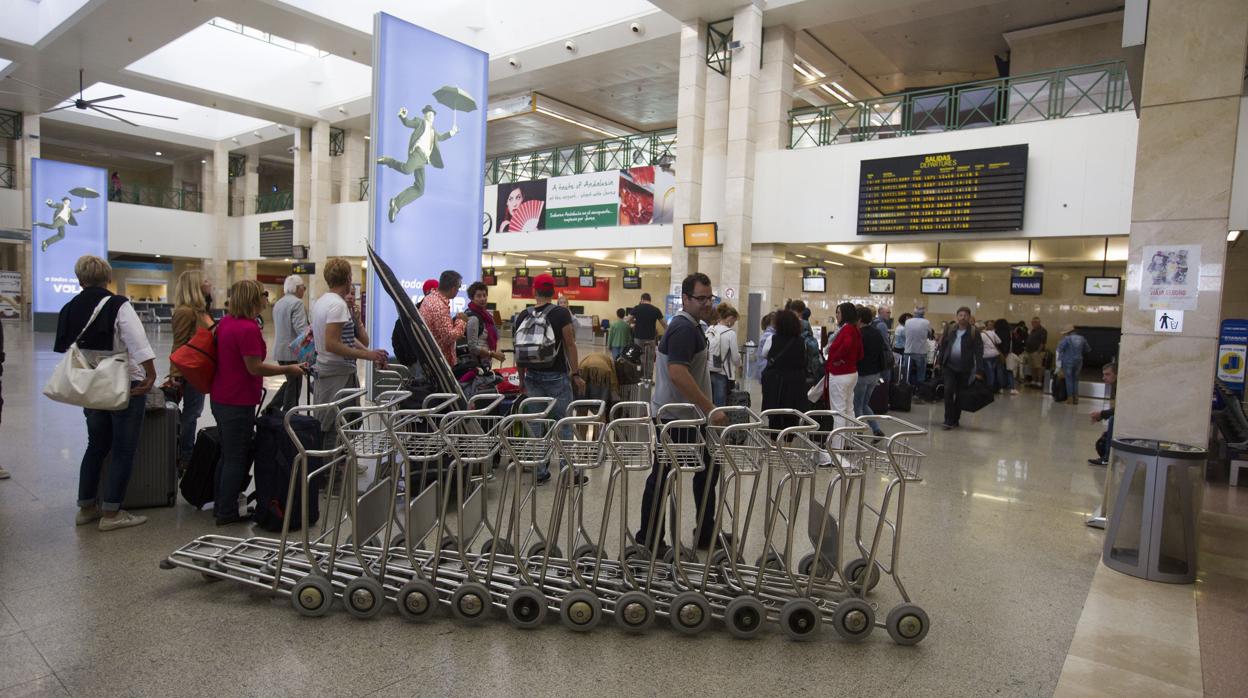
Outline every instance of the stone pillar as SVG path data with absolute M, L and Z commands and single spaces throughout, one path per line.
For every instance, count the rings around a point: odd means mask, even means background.
M 762 53 L 763 59 L 759 80 L 756 144 L 758 151 L 769 151 L 787 148 L 789 140 L 788 115 L 793 106 L 794 86 L 794 72 L 793 68 L 795 44 L 794 31 L 786 26 L 768 27 L 764 33 Z
M 16 142 L 15 157 L 16 175 L 15 187 L 22 192 L 23 225 L 28 232 L 33 226 L 33 212 L 31 208 L 31 202 L 33 186 L 32 169 L 32 160 L 40 157 L 40 114 L 22 114 L 22 137 Z M 22 311 L 25 318 L 33 317 L 32 247 L 30 241 L 19 244 L 20 263 L 19 267 L 22 275 Z
M 344 152 L 336 159 L 341 161 L 338 166 L 341 176 L 339 201 L 345 203 L 359 201 L 359 180 L 367 174 L 365 164 L 367 156 L 368 143 L 363 132 L 355 129 L 348 129 L 345 134 Z
M 245 165 L 245 173 L 243 179 L 243 209 L 244 215 L 255 214 L 257 207 L 256 200 L 259 194 L 259 155 L 248 155 Z
M 708 69 L 706 75 L 703 154 L 700 221 L 721 221 L 724 214 L 724 192 L 727 152 L 730 78 Z M 719 289 L 718 278 L 722 257 L 722 247 L 697 248 L 692 251 L 691 270 L 700 270 L 711 276 L 717 290 Z
M 229 194 L 230 190 L 229 169 L 229 141 L 215 143 L 212 155 L 206 159 L 204 213 L 212 215 L 215 222 L 215 233 L 210 253 L 204 260 L 204 271 L 215 287 L 214 304 L 218 308 L 223 307 L 229 282 L 229 242 L 235 231 L 237 220 L 229 216 Z
M 684 246 L 683 225 L 690 222 L 698 222 L 701 214 L 701 190 L 707 68 L 705 61 L 706 23 L 700 20 L 684 23 L 681 30 L 680 44 L 676 158 L 676 188 L 673 220 L 671 285 L 678 285 L 690 271 L 691 254 Z
M 1149 11 L 1141 105 L 1120 354 L 1122 359 L 1116 404 L 1115 437 L 1163 439 L 1203 446 L 1207 440 L 1225 262 L 1231 183 L 1248 35 L 1248 4 L 1240 0 L 1207 0 L 1196 6 L 1182 0 L 1151 0 Z M 1189 272 L 1199 276 L 1196 308 L 1186 310 L 1181 334 L 1154 333 L 1155 310 L 1140 308 L 1141 281 L 1148 276 L 1145 246 L 1200 246 L 1200 264 Z
M 763 297 L 762 308 L 763 314 L 778 307 L 784 299 L 784 267 L 785 249 L 783 245 L 765 244 L 759 245 L 752 245 L 751 260 L 749 270 L 749 283 L 747 292 L 743 293 L 739 307 L 744 315 L 747 293 L 760 293 Z M 750 323 L 757 322 L 758 318 L 749 318 Z
M 215 153 L 206 155 L 201 158 L 199 179 L 201 195 L 202 213 L 209 213 L 213 211 L 218 198 L 228 200 L 228 181 L 224 191 L 218 188 L 214 179 L 214 163 Z M 225 168 L 228 170 L 228 163 Z
M 745 289 L 741 282 L 748 279 L 748 270 L 743 273 L 743 266 L 748 265 L 751 243 L 754 182 L 756 115 L 758 107 L 760 66 L 762 43 L 762 8 L 753 3 L 736 10 L 733 23 L 733 39 L 742 45 L 732 54 L 729 97 L 728 133 L 724 191 L 724 214 L 720 223 L 721 263 L 718 275 L 712 274 L 712 282 L 718 294 L 738 306 Z
M 309 161 L 307 182 L 309 195 L 304 241 L 297 244 L 307 244 L 309 248 L 308 259 L 316 263 L 318 272 L 312 279 L 305 279 L 309 289 L 310 298 L 314 298 L 326 289 L 320 272 L 328 256 L 328 243 L 331 220 L 331 203 L 330 180 L 329 132 L 330 124 L 326 121 L 317 121 L 311 130 L 311 151 L 306 154 Z M 298 182 L 301 178 L 301 171 L 296 173 Z M 297 233 L 300 227 L 296 224 Z

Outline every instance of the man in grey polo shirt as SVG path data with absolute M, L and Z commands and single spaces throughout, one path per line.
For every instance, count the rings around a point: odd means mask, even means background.
M 274 357 L 280 365 L 290 365 L 298 362 L 291 345 L 294 340 L 302 337 L 308 325 L 308 313 L 303 301 L 307 288 L 300 276 L 291 274 L 284 280 L 282 297 L 273 305 L 272 314 L 274 326 Z M 287 376 L 286 381 L 274 396 L 270 404 L 280 406 L 285 412 L 299 403 L 304 377 Z
M 705 274 L 695 273 L 685 278 L 682 284 L 682 309 L 672 320 L 658 345 L 652 406 L 656 415 L 662 406 L 672 404 L 688 404 L 694 407 L 664 413 L 659 426 L 661 431 L 664 422 L 680 419 L 697 419 L 714 409 L 711 394 L 707 341 L 698 321 L 709 319 L 712 306 L 711 281 Z M 663 541 L 664 536 L 663 505 L 657 501 L 667 469 L 656 462 L 647 478 L 641 504 L 641 524 L 636 540 L 661 556 L 667 547 Z M 703 453 L 705 468 L 693 476 L 693 493 L 698 510 L 697 543 L 698 548 L 709 548 L 714 539 L 715 489 L 718 475 Z M 699 428 L 674 428 L 670 433 L 672 441 L 676 443 L 696 442 Z M 726 421 L 723 414 L 716 414 L 714 423 L 721 424 Z

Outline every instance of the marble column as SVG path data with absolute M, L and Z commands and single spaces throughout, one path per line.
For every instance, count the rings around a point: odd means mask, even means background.
M 328 244 L 331 221 L 331 208 L 330 175 L 331 165 L 329 153 L 329 122 L 317 121 L 311 130 L 311 150 L 309 154 L 308 178 L 309 194 L 304 241 L 297 244 L 307 244 L 309 249 L 308 259 L 316 263 L 318 272 L 314 278 L 306 279 L 310 297 L 314 298 L 326 289 L 320 272 L 329 255 Z M 300 227 L 296 224 L 297 233 Z
M 356 129 L 348 129 L 345 134 L 344 152 L 335 160 L 339 160 L 338 169 L 341 175 L 339 201 L 343 203 L 359 201 L 359 180 L 367 174 L 366 164 L 368 144 L 364 132 Z
M 1151 0 L 1149 11 L 1137 149 L 1131 229 L 1122 325 L 1121 364 L 1116 405 L 1115 438 L 1155 438 L 1204 446 L 1207 438 L 1225 264 L 1231 181 L 1248 40 L 1248 4 L 1240 0 L 1206 0 L 1197 4 L 1178 0 Z M 1144 258 L 1144 247 L 1156 245 L 1199 245 L 1200 265 L 1189 272 L 1199 276 L 1196 308 L 1186 310 L 1181 334 L 1154 333 L 1154 309 L 1141 309 L 1140 290 L 1149 260 Z
M 762 44 L 762 10 L 760 5 L 752 3 L 736 10 L 733 22 L 733 39 L 742 45 L 732 55 L 729 91 L 728 126 L 724 189 L 724 204 L 720 227 L 721 262 L 718 274 L 711 273 L 714 288 L 721 297 L 739 306 L 745 290 L 742 282 L 748 280 L 748 258 L 751 246 L 754 179 L 756 117 L 759 95 L 760 59 Z
M 244 168 L 245 172 L 243 178 L 243 211 L 245 215 L 255 214 L 257 210 L 257 198 L 259 194 L 259 155 L 248 155 Z
M 728 139 L 729 101 L 730 78 L 708 69 L 706 76 L 701 198 L 700 221 L 721 221 L 724 213 L 724 193 Z M 692 270 L 702 271 L 711 276 L 713 282 L 717 281 L 722 259 L 722 246 L 692 249 Z
M 691 270 L 691 256 L 683 241 L 683 224 L 700 221 L 701 216 L 703 149 L 707 72 L 705 60 L 706 24 L 699 20 L 684 23 L 681 29 L 680 43 L 676 157 L 676 187 L 672 234 L 672 260 L 671 285 L 678 285 Z
M 739 307 L 743 313 L 747 305 L 747 298 L 749 293 L 763 294 L 761 307 L 764 314 L 780 306 L 784 299 L 784 269 L 785 249 L 784 245 L 768 244 L 756 244 L 752 246 L 751 261 L 749 269 L 749 283 L 746 295 L 741 298 Z M 758 318 L 752 318 L 749 322 L 757 322 Z
M 205 194 L 204 213 L 212 215 L 215 222 L 214 235 L 210 252 L 204 260 L 204 271 L 215 287 L 214 302 L 215 307 L 223 307 L 229 280 L 229 242 L 236 229 L 236 219 L 229 217 L 229 160 L 230 150 L 228 140 L 215 143 L 212 155 L 207 158 L 210 171 L 205 173 Z
M 31 230 L 33 225 L 33 213 L 31 206 L 33 185 L 32 176 L 32 160 L 40 157 L 40 114 L 22 114 L 22 137 L 16 141 L 16 178 L 15 187 L 22 192 L 22 221 L 26 230 Z M 22 302 L 24 315 L 30 318 L 33 298 L 32 271 L 32 247 L 30 242 L 20 243 L 20 251 L 23 296 Z
M 791 28 L 784 26 L 769 27 L 764 31 L 762 51 L 763 59 L 760 72 L 758 94 L 756 146 L 758 151 L 769 151 L 787 148 L 789 141 L 788 120 L 794 97 L 794 71 L 795 33 Z

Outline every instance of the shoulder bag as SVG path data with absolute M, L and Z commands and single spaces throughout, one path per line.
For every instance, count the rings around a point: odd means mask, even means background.
M 44 387 L 43 394 L 52 400 L 91 409 L 115 411 L 126 407 L 129 401 L 130 381 L 128 367 L 128 352 L 104 355 L 94 362 L 78 345 L 78 341 L 97 318 L 112 295 L 100 300 L 88 321 L 69 348 Z

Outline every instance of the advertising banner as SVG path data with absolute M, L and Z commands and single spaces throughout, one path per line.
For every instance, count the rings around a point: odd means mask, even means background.
M 672 224 L 676 176 L 670 168 L 655 166 L 641 166 L 628 169 L 557 177 L 521 182 L 498 184 L 495 188 L 492 217 L 494 222 L 494 232 L 505 233 L 544 230 L 662 224 Z
M 1226 319 L 1221 322 L 1216 375 L 1218 380 L 1222 381 L 1242 400 L 1245 393 L 1245 373 L 1248 368 L 1245 364 L 1248 357 L 1248 319 Z
M 372 145 L 377 159 L 372 163 L 371 235 L 374 248 L 410 295 L 418 297 L 424 279 L 437 278 L 443 270 L 454 269 L 467 280 L 479 279 L 482 244 L 482 212 L 484 204 L 485 114 L 488 56 L 481 51 L 381 12 L 374 17 L 373 60 Z M 373 303 L 367 326 L 377 328 L 374 345 L 387 349 L 396 310 L 391 303 Z M 372 277 L 370 295 L 383 298 L 377 277 Z M 467 302 L 462 294 L 451 305 L 461 311 Z
M 58 313 L 63 305 L 81 290 L 73 269 L 80 256 L 91 254 L 107 259 L 108 240 L 107 204 L 99 195 L 107 188 L 107 171 L 100 168 L 37 158 L 32 160 L 32 261 L 33 313 Z
M 570 301 L 610 301 L 610 284 L 608 278 L 596 278 L 594 286 L 579 286 L 572 284 L 558 290 L 558 293 L 564 296 Z M 535 297 L 532 285 L 526 278 L 522 283 L 513 278 L 512 299 L 531 299 Z
M 546 229 L 586 228 L 613 226 L 617 224 L 619 205 L 617 190 L 620 176 L 618 171 L 574 175 L 547 180 L 547 210 Z
M 621 171 L 619 186 L 619 225 L 671 224 L 673 219 L 675 180 L 674 172 L 667 168 L 651 166 L 642 166 Z
M 1139 294 L 1140 309 L 1192 310 L 1197 308 L 1198 294 L 1198 280 L 1200 265 L 1200 245 L 1164 245 L 1160 246 L 1145 246 L 1142 251 L 1142 260 L 1145 267 L 1141 274 Z
M 20 272 L 12 271 L 0 271 L 0 319 L 13 319 L 20 318 L 21 313 L 22 277 Z

